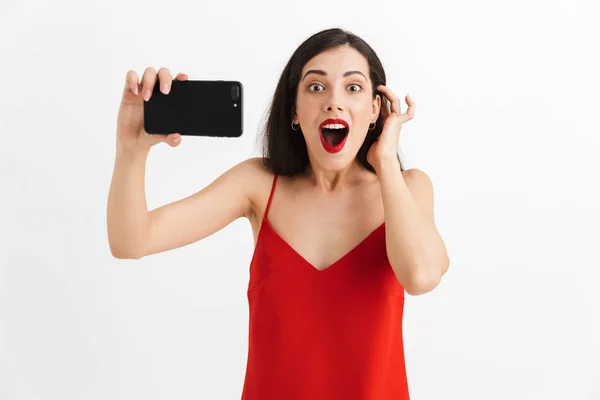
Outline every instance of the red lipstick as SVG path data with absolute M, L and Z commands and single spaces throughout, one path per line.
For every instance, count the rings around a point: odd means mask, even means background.
M 321 142 L 325 150 L 329 153 L 333 154 L 337 153 L 342 150 L 345 144 L 349 131 L 349 125 L 345 120 L 341 119 L 327 119 L 321 123 L 319 127 L 320 135 Z M 323 127 L 330 124 L 339 124 L 343 125 L 346 131 L 344 136 L 342 140 L 338 143 L 334 145 L 329 143 L 325 138 L 323 134 Z

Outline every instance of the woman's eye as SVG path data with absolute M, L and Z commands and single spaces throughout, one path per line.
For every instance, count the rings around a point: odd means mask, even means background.
M 320 90 L 313 90 L 312 88 L 318 87 L 323 88 L 323 86 L 319 84 L 312 84 L 309 86 L 309 90 L 314 91 L 322 91 Z
M 320 84 L 315 83 L 310 85 L 308 87 L 310 91 L 317 92 L 325 90 L 323 86 Z M 362 90 L 362 86 L 361 86 L 357 84 L 353 84 L 348 86 L 349 90 L 352 92 L 358 92 Z

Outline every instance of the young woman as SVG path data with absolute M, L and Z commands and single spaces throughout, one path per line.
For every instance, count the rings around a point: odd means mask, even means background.
M 205 188 L 188 197 L 148 212 L 145 196 L 144 179 L 146 158 L 152 146 L 162 141 L 176 147 L 181 141 L 179 133 L 163 136 L 149 135 L 143 131 L 143 100 L 147 101 L 156 82 L 167 95 L 173 78 L 167 69 L 146 69 L 140 82 L 135 72 L 129 71 L 118 116 L 116 159 L 108 203 L 108 233 L 111 252 L 116 258 L 139 258 L 191 244 L 214 233 L 241 217 L 249 218 L 256 246 L 250 265 L 248 296 L 250 310 L 248 359 L 242 398 L 247 400 L 290 399 L 409 399 L 403 348 L 402 322 L 405 292 L 415 296 L 433 290 L 450 265 L 446 250 L 434 222 L 432 183 L 426 174 L 418 169 L 404 170 L 397 152 L 402 125 L 414 117 L 415 103 L 407 96 L 408 111 L 402 114 L 400 100 L 386 85 L 385 72 L 374 50 L 359 37 L 339 29 L 328 29 L 309 37 L 293 54 L 279 79 L 264 133 L 264 156 L 246 160 L 231 168 Z M 181 72 L 174 79 L 188 79 Z

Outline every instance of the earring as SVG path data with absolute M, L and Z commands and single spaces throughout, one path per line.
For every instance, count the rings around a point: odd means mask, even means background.
M 377 123 L 373 122 L 369 125 L 369 130 L 371 131 L 375 129 L 376 124 Z M 371 126 L 372 124 L 372 128 Z
M 298 131 L 300 129 L 300 125 L 298 124 L 294 124 L 293 121 L 292 119 L 291 126 L 294 131 Z

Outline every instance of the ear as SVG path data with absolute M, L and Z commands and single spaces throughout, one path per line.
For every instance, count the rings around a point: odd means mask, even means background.
M 372 121 L 376 121 L 379 116 L 380 111 L 381 107 L 381 97 L 379 93 L 378 92 L 373 100 L 373 108 Z

